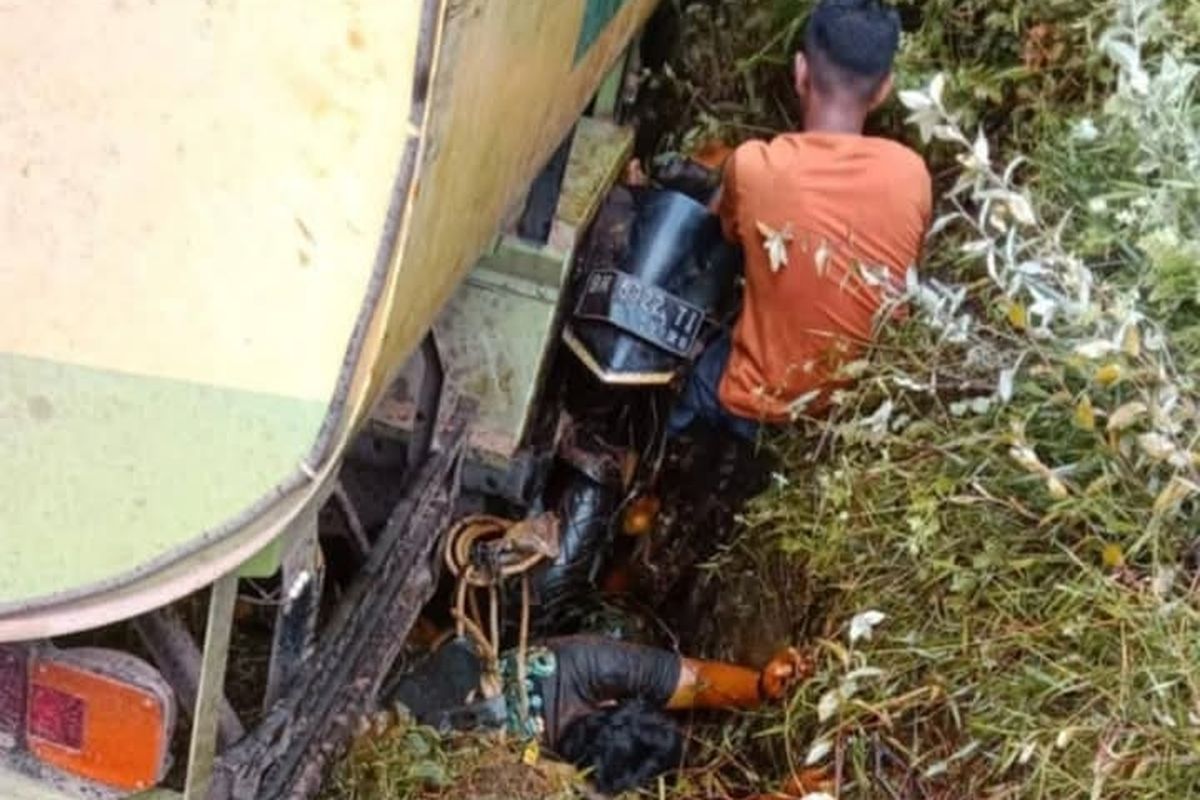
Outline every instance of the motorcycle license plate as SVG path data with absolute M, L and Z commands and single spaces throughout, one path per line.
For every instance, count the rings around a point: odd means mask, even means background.
M 687 356 L 696 342 L 704 319 L 704 311 L 657 287 L 622 272 L 607 270 L 599 270 L 590 274 L 575 309 L 575 317 L 583 319 L 605 321 L 666 351 L 682 357 Z

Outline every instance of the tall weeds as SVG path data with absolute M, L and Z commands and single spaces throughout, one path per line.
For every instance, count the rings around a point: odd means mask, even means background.
M 1200 105 L 1196 100 L 1199 35 L 1192 6 L 1158 0 L 1112 0 L 1102 3 L 935 3 L 907 45 L 903 114 L 943 174 L 944 194 L 926 265 L 892 293 L 918 310 L 913 322 L 887 332 L 870 359 L 847 366 L 858 387 L 842 395 L 831 419 L 806 421 L 777 442 L 786 466 L 746 516 L 746 532 L 711 574 L 759 569 L 801 586 L 821 619 L 821 675 L 785 712 L 724 732 L 708 746 L 707 760 L 723 769 L 695 772 L 682 791 L 718 795 L 736 788 L 823 770 L 843 797 L 1200 797 L 1200 395 L 1195 384 L 1200 275 Z M 993 56 L 983 42 L 990 35 L 1002 44 Z M 934 37 L 928 26 L 963 25 Z

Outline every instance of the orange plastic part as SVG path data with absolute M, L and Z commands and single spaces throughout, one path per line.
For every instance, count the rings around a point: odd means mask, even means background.
M 627 565 L 619 565 L 608 572 L 603 579 L 601 588 L 604 593 L 612 595 L 629 594 L 633 587 L 633 576 Z
M 638 498 L 631 503 L 624 514 L 622 528 L 625 534 L 631 536 L 643 536 L 652 531 L 661 507 L 661 501 L 653 495 L 645 495 Z
M 700 143 L 691 155 L 692 160 L 710 169 L 717 170 L 721 169 L 725 162 L 735 149 L 722 139 L 710 139 Z
M 33 668 L 32 690 L 42 687 L 77 698 L 83 702 L 82 746 L 78 751 L 29 734 L 29 749 L 41 761 L 77 776 L 121 790 L 136 791 L 150 788 L 158 782 L 165 758 L 167 719 L 163 703 L 155 694 L 145 689 L 69 665 L 43 662 Z
M 763 699 L 760 694 L 760 672 L 732 664 L 691 659 L 683 659 L 679 684 L 668 703 L 668 709 L 706 709 L 751 708 L 758 706 Z

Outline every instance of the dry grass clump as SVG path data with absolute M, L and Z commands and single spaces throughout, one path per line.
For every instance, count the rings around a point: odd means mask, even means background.
M 980 414 L 967 408 L 977 401 L 895 393 L 886 383 L 906 379 L 917 365 L 892 352 L 890 369 L 872 379 L 877 397 L 892 396 L 894 419 L 913 419 L 899 430 L 887 422 L 839 431 L 818 454 L 798 440 L 789 441 L 787 483 L 760 500 L 750 517 L 745 548 L 773 551 L 825 591 L 830 621 L 824 674 L 782 719 L 767 722 L 777 766 L 797 770 L 811 760 L 837 771 L 848 797 L 886 796 L 876 781 L 875 760 L 885 755 L 906 765 L 903 780 L 964 798 L 989 796 L 1100 797 L 1188 797 L 1200 790 L 1200 585 L 1196 568 L 1196 510 L 1155 508 L 1156 491 L 1146 486 L 1138 456 L 1119 456 L 1120 442 L 1078 420 L 1080 392 L 1096 392 L 1096 407 L 1119 407 L 1118 389 L 1097 390 L 1086 370 L 1065 375 L 1048 359 L 1030 360 L 1008 406 Z M 884 400 L 864 401 L 850 425 L 861 425 Z M 1013 454 L 1031 441 L 1046 471 Z M 872 625 L 873 635 L 848 641 L 853 620 Z M 938 346 L 929 338 L 905 343 L 911 345 Z
M 562 800 L 580 797 L 581 778 L 572 767 L 541 759 L 527 761 L 521 745 L 498 735 L 461 735 L 444 739 L 432 730 L 403 722 L 361 736 L 338 767 L 323 796 L 327 800 Z

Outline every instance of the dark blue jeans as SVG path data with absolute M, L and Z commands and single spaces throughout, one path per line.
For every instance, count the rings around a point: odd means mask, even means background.
M 694 366 L 685 386 L 671 413 L 667 428 L 668 436 L 673 438 L 682 433 L 698 419 L 703 420 L 717 429 L 727 431 L 746 441 L 756 441 L 760 431 L 760 423 L 734 414 L 721 407 L 719 396 L 719 386 L 729 360 L 732 345 L 729 333 L 722 333 L 701 355 Z

